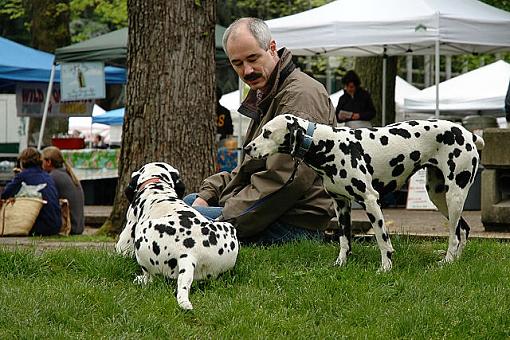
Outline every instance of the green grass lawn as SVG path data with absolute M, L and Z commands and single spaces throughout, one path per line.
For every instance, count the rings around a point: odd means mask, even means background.
M 510 243 L 486 240 L 470 240 L 460 261 L 443 267 L 436 265 L 440 257 L 437 251 L 446 249 L 446 241 L 420 241 L 394 236 L 392 240 L 396 251 L 393 269 L 390 273 L 376 273 L 380 263 L 379 250 L 374 242 L 354 242 L 353 255 L 345 269 L 332 266 L 338 252 L 336 245 L 307 241 L 268 248 L 242 247 L 235 269 L 216 280 L 194 284 L 190 298 L 195 310 L 191 312 L 180 311 L 174 298 L 176 283 L 159 278 L 147 287 L 136 286 L 132 282 L 139 269 L 134 261 L 107 251 L 66 249 L 39 254 L 31 250 L 0 250 L 0 339 L 25 338 L 114 338 L 118 339 L 191 338 L 348 338 L 387 339 L 391 338 L 424 339 L 452 338 L 503 339 L 510 337 Z

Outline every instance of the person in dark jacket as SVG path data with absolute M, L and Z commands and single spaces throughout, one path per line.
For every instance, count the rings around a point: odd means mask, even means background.
M 48 146 L 42 152 L 42 165 L 44 170 L 48 172 L 55 182 L 59 197 L 68 200 L 70 209 L 71 229 L 71 234 L 82 234 L 84 229 L 84 193 L 80 182 L 74 173 L 71 166 L 64 158 L 59 148 L 52 146 Z
M 216 91 L 216 116 L 217 130 L 217 134 L 220 140 L 224 139 L 232 135 L 233 135 L 233 124 L 231 116 L 230 110 L 221 105 L 220 100 L 222 93 L 221 91 L 217 86 Z
M 375 116 L 376 112 L 371 97 L 370 93 L 361 87 L 361 82 L 359 76 L 354 71 L 349 70 L 342 79 L 342 83 L 344 87 L 344 94 L 339 99 L 336 109 L 336 113 L 337 121 L 351 127 L 361 127 L 361 124 L 349 123 L 350 122 L 363 121 L 368 122 Z
M 2 199 L 13 197 L 17 194 L 21 187 L 23 182 L 28 185 L 37 185 L 45 183 L 46 185 L 41 191 L 42 199 L 46 201 L 39 214 L 30 233 L 32 235 L 55 235 L 59 233 L 61 226 L 61 213 L 57 189 L 54 181 L 41 167 L 42 163 L 40 153 L 34 147 L 29 147 L 22 151 L 19 157 L 19 161 L 21 170 L 6 186 L 1 195 Z
M 200 188 L 198 194 L 188 196 L 185 200 L 209 217 L 231 222 L 236 227 L 238 236 L 242 243 L 268 244 L 281 243 L 300 238 L 321 235 L 334 214 L 333 201 L 323 188 L 321 178 L 313 170 L 303 163 L 298 166 L 293 177 L 295 163 L 290 155 L 279 153 L 262 160 L 256 160 L 242 154 L 240 163 L 231 173 L 223 172 L 211 176 L 205 179 Z M 252 120 L 245 137 L 245 145 L 261 133 L 262 126 L 277 115 L 288 113 L 319 123 L 334 125 L 335 119 L 333 106 L 323 85 L 302 72 L 293 64 L 291 52 L 284 48 L 278 49 L 266 22 L 256 18 L 241 18 L 228 27 L 223 36 L 223 45 L 231 64 L 236 72 L 251 89 L 238 111 Z

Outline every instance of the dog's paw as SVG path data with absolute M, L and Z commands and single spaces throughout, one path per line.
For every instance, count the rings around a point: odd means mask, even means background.
M 341 267 L 346 265 L 347 261 L 347 256 L 341 256 L 340 254 L 334 263 L 335 266 Z
M 179 306 L 183 309 L 186 310 L 193 310 L 193 307 L 190 301 L 189 300 L 187 301 L 178 301 Z
M 133 283 L 141 285 L 146 285 L 152 281 L 151 277 L 147 275 L 142 275 L 144 274 L 136 276 L 133 282 Z
M 378 273 L 382 273 L 389 272 L 392 268 L 392 261 L 388 259 L 384 261 L 383 261 L 380 267 L 377 271 Z

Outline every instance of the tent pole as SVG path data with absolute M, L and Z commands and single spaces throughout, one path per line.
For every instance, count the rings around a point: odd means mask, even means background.
M 55 72 L 56 68 L 56 64 L 54 62 L 52 65 L 48 87 L 47 94 L 45 100 L 44 110 L 40 129 L 39 137 L 38 139 L 37 150 L 41 151 L 42 142 L 45 126 L 47 116 L 48 112 L 49 104 L 52 91 Z
M 385 52 L 383 56 L 382 75 L 382 126 L 386 126 L 386 85 L 387 65 L 387 56 Z M 386 47 L 385 50 L 386 52 Z
M 435 116 L 438 120 L 439 116 L 439 92 L 440 72 L 440 55 L 439 44 L 439 40 L 436 40 L 435 45 L 435 77 L 436 95 L 435 112 Z

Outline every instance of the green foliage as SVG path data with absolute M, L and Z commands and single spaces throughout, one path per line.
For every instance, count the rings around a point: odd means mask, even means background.
M 190 298 L 196 309 L 192 312 L 184 312 L 178 308 L 175 298 L 176 282 L 157 277 L 151 285 L 140 287 L 131 282 L 140 271 L 135 261 L 106 251 L 72 250 L 48 251 L 38 255 L 32 250 L 0 251 L 0 338 L 209 338 L 374 338 L 381 339 L 400 338 L 417 339 L 455 338 L 506 338 L 510 336 L 509 291 L 507 286 L 510 279 L 510 244 L 491 240 L 475 240 L 469 242 L 461 260 L 443 267 L 437 266 L 438 252 L 446 247 L 446 241 L 415 241 L 411 238 L 394 236 L 392 241 L 396 251 L 393 270 L 389 273 L 377 274 L 381 254 L 373 242 L 354 242 L 353 255 L 345 268 L 331 266 L 338 253 L 337 245 L 307 241 L 271 247 L 242 247 L 236 268 L 217 279 L 193 284 Z
M 254 0 L 217 0 L 217 9 L 218 23 L 224 26 L 227 26 L 235 20 L 241 17 L 248 17 L 246 16 L 257 17 L 266 20 L 294 14 L 323 5 L 332 1 L 333 0 L 298 0 L 276 1 L 262 0 L 264 1 Z
M 10 19 L 16 19 L 25 17 L 26 13 L 24 8 L 22 4 L 22 0 L 0 0 L 0 15 L 5 15 Z
M 100 35 L 116 29 L 122 28 L 127 26 L 127 0 L 70 0 L 71 18 L 71 31 L 73 43 L 88 39 L 92 37 Z

